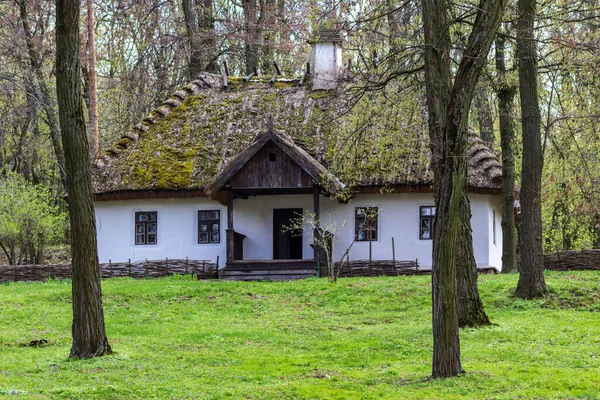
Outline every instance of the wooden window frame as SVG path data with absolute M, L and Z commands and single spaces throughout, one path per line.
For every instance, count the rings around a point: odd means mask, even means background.
M 418 225 L 419 232 L 419 240 L 433 240 L 433 228 L 435 220 L 436 212 L 436 206 L 419 206 L 419 227 Z M 429 228 L 423 228 L 423 221 L 428 219 L 429 223 Z M 429 229 L 429 237 L 427 238 L 423 236 L 423 231 Z M 423 212 L 424 209 L 430 209 L 429 215 L 424 215 Z
M 198 210 L 198 220 L 197 231 L 198 233 L 197 238 L 198 244 L 204 245 L 209 244 L 217 244 L 221 243 L 221 210 Z M 202 214 L 207 214 L 211 216 L 210 219 L 202 217 Z M 201 230 L 202 224 L 206 224 L 206 230 Z M 201 237 L 206 236 L 206 241 L 201 241 Z M 213 218 L 213 213 L 217 213 L 217 218 Z M 213 235 L 217 234 L 216 241 Z M 217 225 L 217 229 L 215 231 L 214 226 Z
M 136 211 L 134 218 L 134 241 L 135 245 L 158 245 L 158 211 Z M 151 235 L 154 235 L 154 241 L 151 241 Z M 152 225 L 154 230 L 155 231 L 150 232 Z M 139 218 L 143 215 L 145 215 L 144 219 Z
M 378 224 L 379 208 L 375 206 L 362 206 L 360 207 L 355 207 L 355 212 L 354 216 L 355 222 L 355 241 L 360 242 L 378 241 L 379 236 L 378 233 Z M 360 232 L 364 231 L 366 232 L 365 238 L 361 238 L 360 233 Z M 365 210 L 364 216 L 359 216 L 359 210 Z M 365 228 L 361 229 L 359 227 L 360 222 L 363 221 Z M 369 219 L 373 219 L 370 222 Z

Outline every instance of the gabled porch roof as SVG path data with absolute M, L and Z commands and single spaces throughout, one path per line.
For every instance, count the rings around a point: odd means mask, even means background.
M 227 186 L 234 176 L 246 166 L 267 144 L 272 143 L 280 149 L 294 162 L 298 165 L 303 172 L 307 174 L 324 193 L 330 195 L 334 195 L 344 189 L 345 185 L 326 168 L 306 151 L 295 143 L 292 139 L 284 136 L 273 131 L 272 126 L 272 121 L 268 119 L 268 129 L 266 133 L 259 135 L 253 143 L 225 165 L 221 171 L 204 190 L 207 195 L 213 197 L 222 189 Z M 262 190 L 266 194 L 270 192 L 274 188 L 268 187 L 263 187 Z M 291 190 L 295 189 L 293 186 L 286 189 Z

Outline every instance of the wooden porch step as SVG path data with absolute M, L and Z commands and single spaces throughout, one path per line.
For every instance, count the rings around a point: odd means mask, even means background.
M 267 280 L 271 281 L 280 280 L 290 280 L 303 279 L 317 276 L 318 270 L 318 261 L 314 260 L 239 260 L 227 263 L 225 268 L 219 271 L 219 278 L 226 280 Z

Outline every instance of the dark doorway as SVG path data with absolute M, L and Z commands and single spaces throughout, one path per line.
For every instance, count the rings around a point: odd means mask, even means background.
M 289 230 L 290 227 L 297 224 L 298 219 L 302 216 L 302 208 L 297 208 L 293 209 L 273 209 L 273 259 L 302 259 L 302 229 Z

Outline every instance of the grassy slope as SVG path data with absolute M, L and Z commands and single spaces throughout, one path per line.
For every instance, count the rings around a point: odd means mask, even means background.
M 201 282 L 181 278 L 135 281 L 127 279 L 103 281 L 107 329 L 116 354 L 104 358 L 81 361 L 66 360 L 70 344 L 70 284 L 60 282 L 0 285 L 0 395 L 13 393 L 34 398 L 292 398 L 600 398 L 600 274 L 588 273 L 549 273 L 546 277 L 553 294 L 547 300 L 526 302 L 510 297 L 518 276 L 481 276 L 480 287 L 487 310 L 496 325 L 488 328 L 461 330 L 462 358 L 467 374 L 455 379 L 428 381 L 431 359 L 430 296 L 429 277 L 346 279 L 333 286 L 322 280 L 279 283 Z M 42 348 L 22 347 L 18 344 L 41 338 L 49 339 L 49 345 Z

